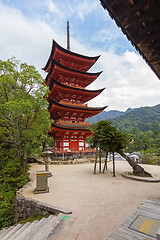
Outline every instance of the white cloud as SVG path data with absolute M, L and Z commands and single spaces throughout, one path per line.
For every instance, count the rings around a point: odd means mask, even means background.
M 117 31 L 116 31 L 111 28 L 111 29 L 107 26 L 104 28 L 99 30 L 92 38 L 93 42 L 94 41 L 104 42 L 109 41 L 109 42 L 118 38 L 119 36 L 119 32 L 117 28 Z
M 16 9 L 11 8 L 4 6 L 0 3 L 0 12 L 1 10 L 0 18 L 0 22 L 4 24 L 0 24 L 0 31 L 1 39 L 0 37 L 1 57 L 4 61 L 14 55 L 15 57 L 23 62 L 24 61 L 37 67 L 40 72 L 42 73 L 41 69 L 45 64 L 48 59 L 50 52 L 51 48 L 51 44 L 53 37 L 58 41 L 62 42 L 61 39 L 64 38 L 60 35 L 44 22 L 39 19 L 31 19 L 24 17 L 20 11 Z
M 75 1 L 72 3 L 71 3 L 69 7 L 70 13 L 75 14 L 76 14 L 76 16 L 80 18 L 81 21 L 84 21 L 85 17 L 88 15 L 97 8 L 98 4 L 99 4 L 98 1 L 88 0 L 82 0 L 84 1 L 80 1 L 77 5 L 77 1 Z
M 119 56 L 113 52 L 102 52 L 101 57 L 96 64 L 104 70 L 103 75 L 98 78 L 94 83 L 89 86 L 90 90 L 93 87 L 97 88 L 98 86 L 102 87 L 106 86 L 106 89 L 97 98 L 93 99 L 90 103 L 91 106 L 97 105 L 97 101 L 99 104 L 99 106 L 104 105 L 109 105 L 107 110 L 116 109 L 121 110 L 125 110 L 129 107 L 136 108 L 134 107 L 148 106 L 152 106 L 160 103 L 159 88 L 160 90 L 160 82 L 155 75 L 141 57 L 137 53 L 133 52 L 126 51 L 123 56 Z
M 93 99 L 89 104 L 91 106 L 97 106 L 110 105 L 106 110 L 116 109 L 119 110 L 125 110 L 129 107 L 153 106 L 160 103 L 159 88 L 160 90 L 160 82 L 155 75 L 140 56 L 134 52 L 127 51 L 121 56 L 117 54 L 110 48 L 106 51 L 92 50 L 87 49 L 84 45 L 80 44 L 80 40 L 71 37 L 72 51 L 89 56 L 96 56 L 100 54 L 101 56 L 90 71 L 91 72 L 97 72 L 102 70 L 104 72 L 87 88 L 92 89 L 96 89 L 106 87 L 106 88 L 98 97 Z M 66 47 L 66 33 L 61 31 L 56 22 L 52 27 L 39 18 L 32 18 L 27 17 L 19 10 L 5 6 L 0 3 L 0 33 L 1 37 L 0 39 L 1 59 L 5 60 L 9 58 L 13 55 L 22 62 L 26 62 L 37 67 L 41 74 L 46 75 L 41 69 L 46 63 L 50 54 L 51 48 L 51 44 L 53 37 L 61 46 Z M 88 5 L 89 1 L 85 4 L 84 0 L 80 10 L 84 18 L 85 14 L 89 14 Z M 59 10 L 58 6 L 52 5 L 53 1 L 50 1 L 50 10 L 59 14 Z M 73 6 L 78 9 L 78 5 Z M 46 15 L 51 13 L 45 12 Z M 86 5 L 87 6 L 86 13 L 85 11 Z M 68 14 L 68 11 L 63 14 Z
M 60 11 L 56 4 L 51 0 L 47 0 L 47 4 L 49 12 L 58 14 L 59 15 L 61 16 L 59 17 L 63 17 L 63 15 L 62 11 Z

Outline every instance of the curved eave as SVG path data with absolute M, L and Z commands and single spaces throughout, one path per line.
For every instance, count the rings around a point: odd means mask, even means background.
M 61 83 L 60 83 L 51 77 L 51 82 L 52 86 L 51 93 L 53 90 L 54 84 L 58 85 L 59 87 L 65 90 L 65 89 L 69 91 L 77 93 L 75 92 L 83 92 L 85 94 L 97 94 L 97 95 L 101 93 L 105 88 L 100 89 L 96 90 L 90 90 L 74 87 L 65 85 Z
M 84 72 L 72 69 L 62 65 L 55 60 L 53 58 L 51 61 L 51 65 L 50 70 L 48 74 L 50 74 L 53 70 L 55 66 L 57 66 L 62 69 L 67 71 L 72 72 L 79 74 L 81 74 L 85 76 L 97 76 L 98 75 L 99 76 L 103 71 L 98 72 L 94 73 Z
M 48 69 L 50 62 L 52 59 L 56 48 L 68 55 L 73 56 L 76 58 L 80 58 L 82 60 L 84 60 L 82 59 L 90 61 L 92 62 L 91 66 L 97 61 L 100 56 L 100 55 L 95 57 L 91 57 L 79 54 L 68 50 L 62 47 L 54 40 L 53 39 L 51 53 L 49 58 L 44 68 L 42 68 L 45 72 Z
M 68 127 L 70 126 L 66 127 L 68 126 L 59 125 L 52 123 L 52 127 L 54 127 L 56 129 L 68 131 L 81 131 L 81 132 L 85 131 L 90 133 L 91 131 L 89 129 L 85 128 L 77 128 L 79 127 L 75 128 L 76 127 L 72 128 L 74 127 Z M 52 129 L 51 132 L 53 131 Z
M 60 70 L 67 73 L 71 74 L 72 77 L 73 73 L 75 77 L 75 75 L 83 77 L 85 80 L 85 77 L 92 77 L 94 81 L 100 74 L 104 71 L 102 71 L 95 73 L 82 72 L 80 71 L 68 68 L 60 64 L 56 61 L 53 59 L 52 58 L 51 66 L 48 74 L 47 75 L 46 80 L 45 82 L 47 86 L 49 86 L 48 79 L 50 79 L 51 76 L 53 71 L 55 68 L 56 67 L 60 69 L 58 70 Z M 89 85 L 88 83 L 87 87 Z
M 77 110 L 75 109 L 85 111 L 87 112 L 102 111 L 107 107 L 109 106 L 107 106 L 94 108 L 92 107 L 86 107 L 75 105 L 72 106 L 68 104 L 65 105 L 65 104 L 58 103 L 53 100 L 54 99 L 48 98 L 50 99 L 50 103 L 51 103 L 59 107 L 60 108 L 68 110 L 67 109 L 73 110 Z

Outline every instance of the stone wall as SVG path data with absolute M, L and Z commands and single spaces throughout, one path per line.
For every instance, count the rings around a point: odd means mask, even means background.
M 70 214 L 72 213 L 71 211 L 62 209 L 42 202 L 29 198 L 24 197 L 23 194 L 23 188 L 18 191 L 17 192 L 16 200 L 15 204 L 15 208 L 14 221 L 15 223 L 19 221 L 20 220 L 35 217 L 39 215 L 54 214 L 62 213 L 66 214 Z M 24 186 L 25 187 L 26 187 L 31 183 L 29 183 Z

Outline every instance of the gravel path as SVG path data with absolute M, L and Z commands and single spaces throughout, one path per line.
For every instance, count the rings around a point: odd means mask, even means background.
M 40 170 L 44 169 L 44 165 L 31 164 L 31 177 L 33 181 L 31 186 L 24 190 L 24 196 L 33 198 L 40 201 L 62 208 L 72 210 L 72 215 L 77 218 L 77 226 L 81 229 L 78 240 L 103 240 L 113 232 L 122 222 L 136 211 L 138 207 L 148 199 L 160 199 L 160 183 L 147 183 L 124 179 L 120 174 L 125 171 L 131 171 L 131 169 L 127 162 L 123 161 L 118 161 L 116 164 L 116 176 L 114 179 L 111 172 L 112 166 L 111 161 L 108 165 L 108 171 L 103 174 L 93 174 L 93 164 L 69 165 L 49 165 L 50 170 L 53 174 L 53 177 L 49 178 L 49 193 L 39 194 L 34 195 L 33 192 L 36 186 L 35 179 L 36 170 Z M 160 167 L 158 166 L 142 165 L 146 170 L 153 174 L 156 174 L 160 176 Z

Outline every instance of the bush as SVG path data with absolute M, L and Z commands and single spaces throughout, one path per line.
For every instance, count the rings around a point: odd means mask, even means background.
M 13 159 L 9 159 L 5 167 L 1 172 L 1 184 L 5 187 L 6 191 L 10 191 L 11 190 L 16 191 L 17 189 L 22 187 L 27 181 L 26 173 L 24 171 L 22 167 L 19 159 L 17 158 L 11 158 Z
M 158 156 L 156 155 L 155 150 L 156 149 L 149 148 L 151 149 L 143 150 L 142 150 L 139 156 L 140 160 L 140 162 L 144 164 L 159 165 L 159 160 L 160 160 Z
M 0 192 L 0 230 L 3 227 L 7 227 L 13 224 L 14 214 L 14 205 L 15 201 L 14 197 L 15 195 L 14 191 L 11 191 L 7 192 L 3 189 L 1 189 Z
M 4 168 L 1 170 L 0 175 L 0 184 L 1 188 L 0 189 L 0 228 L 9 226 L 13 224 L 14 214 L 15 197 L 16 191 L 20 188 L 28 181 L 25 173 L 21 165 L 20 160 L 21 159 L 15 158 L 14 157 L 9 159 Z

